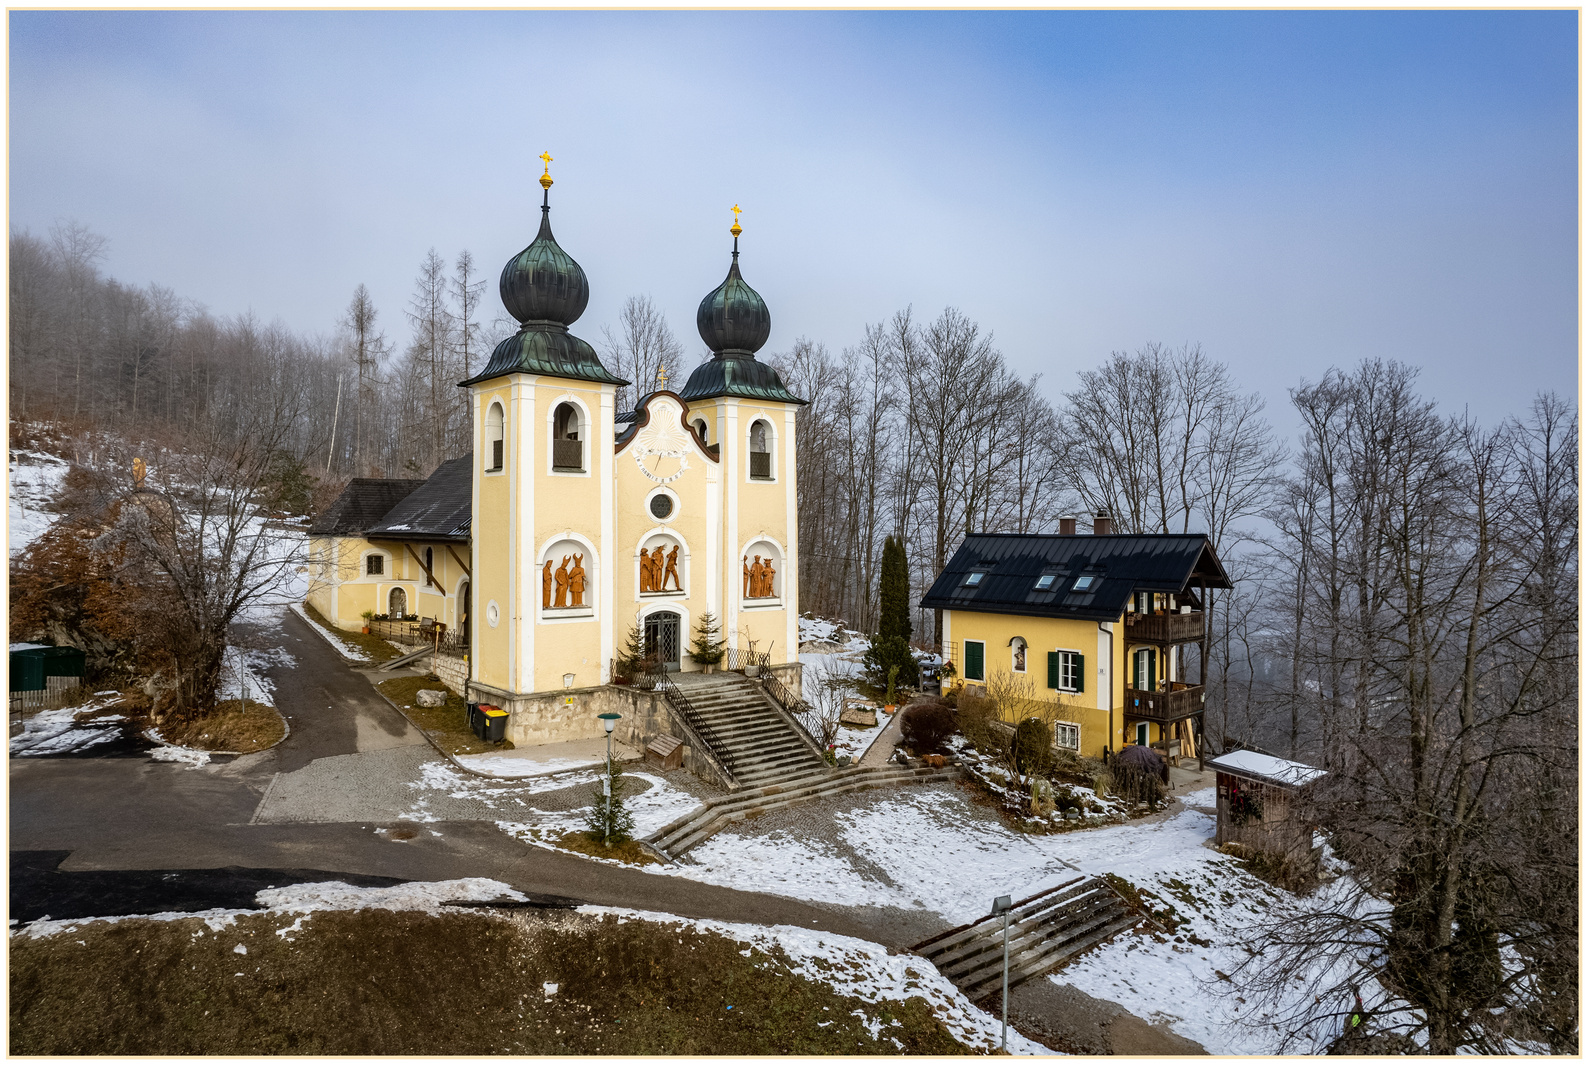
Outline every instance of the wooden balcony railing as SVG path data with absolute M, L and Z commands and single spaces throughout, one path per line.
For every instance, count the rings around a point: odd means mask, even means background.
M 1127 719 L 1135 721 L 1145 720 L 1164 722 L 1188 718 L 1200 714 L 1203 710 L 1205 691 L 1203 685 L 1171 684 L 1171 689 L 1164 691 L 1145 691 L 1127 687 L 1124 693 L 1124 711 Z
M 1126 614 L 1125 619 L 1125 637 L 1128 642 L 1152 643 L 1165 645 L 1200 641 L 1203 637 L 1204 617 L 1202 611 L 1176 614 Z

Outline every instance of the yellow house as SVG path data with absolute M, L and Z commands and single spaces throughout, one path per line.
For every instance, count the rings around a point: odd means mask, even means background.
M 1076 534 L 1074 519 L 1063 519 L 1058 535 L 969 534 L 922 600 L 921 607 L 942 611 L 944 658 L 954 665 L 953 678 L 943 682 L 984 689 L 995 679 L 1029 687 L 1031 699 L 1062 705 L 1062 720 L 1055 727 L 1056 744 L 1095 757 L 1130 744 L 1153 745 L 1171 756 L 1196 754 L 1197 719 L 1203 712 L 1204 692 L 1184 663 L 1183 646 L 1202 641 L 1204 626 L 1199 589 L 1232 587 L 1206 535 L 1114 534 L 1107 517 L 1098 516 L 1091 534 Z
M 471 397 L 474 452 L 444 465 L 424 484 L 402 492 L 389 481 L 353 480 L 314 537 L 324 566 L 311 586 L 310 603 L 339 625 L 357 628 L 362 611 L 430 617 L 464 633 L 468 697 L 509 711 L 509 739 L 532 742 L 599 735 L 599 724 L 550 722 L 575 691 L 611 684 L 615 660 L 636 627 L 647 654 L 675 672 L 698 668 L 686 653 L 702 615 L 713 614 L 735 656 L 763 658 L 798 693 L 797 631 L 796 414 L 800 401 L 755 354 L 771 333 L 768 307 L 740 276 L 737 219 L 728 275 L 698 306 L 697 328 L 713 355 L 694 370 L 682 393 L 650 393 L 630 413 L 615 412 L 615 391 L 626 382 L 607 371 L 592 346 L 568 332 L 589 301 L 585 272 L 556 243 L 549 224 L 549 174 L 538 237 L 501 272 L 499 294 L 521 329 L 497 345 L 485 368 L 464 383 Z

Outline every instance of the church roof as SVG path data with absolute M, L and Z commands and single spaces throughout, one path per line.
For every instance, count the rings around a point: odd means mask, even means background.
M 410 478 L 394 479 L 353 478 L 329 507 L 314 519 L 307 532 L 311 535 L 348 536 L 361 535 L 425 481 Z
M 714 358 L 699 365 L 692 373 L 680 396 L 687 402 L 724 396 L 735 396 L 803 405 L 808 403 L 789 392 L 775 369 L 753 357 L 725 359 Z
M 468 540 L 472 513 L 472 456 L 467 455 L 446 461 L 426 480 L 393 507 L 366 531 L 365 535 L 371 539 L 461 542 Z
M 1189 586 L 1228 589 L 1232 587 L 1206 534 L 1119 534 L 1085 535 L 1015 534 L 969 534 L 921 601 L 921 608 L 974 611 L 1107 621 L 1119 620 L 1133 591 L 1180 593 Z M 1047 589 L 1036 588 L 1046 574 L 1054 575 Z

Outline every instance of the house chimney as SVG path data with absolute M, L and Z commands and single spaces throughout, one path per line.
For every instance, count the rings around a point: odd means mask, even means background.
M 1076 535 L 1076 529 L 1077 519 L 1070 517 L 1061 517 L 1059 520 L 1059 534 L 1065 536 Z
M 1111 518 L 1107 515 L 1106 511 L 1099 511 L 1094 518 L 1093 531 L 1093 535 L 1109 535 L 1112 531 L 1112 525 Z

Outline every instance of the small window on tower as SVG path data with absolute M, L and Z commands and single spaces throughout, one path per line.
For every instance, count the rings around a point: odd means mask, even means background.
M 750 480 L 772 480 L 772 455 L 769 449 L 769 426 L 765 421 L 757 420 L 752 425 L 750 431 Z
M 693 421 L 693 427 L 702 442 L 706 441 L 708 429 L 707 423 L 704 419 L 698 418 Z
M 504 468 L 505 432 L 504 413 L 500 403 L 493 403 L 487 413 L 486 428 L 486 440 L 489 447 L 490 458 L 486 471 L 499 472 Z

